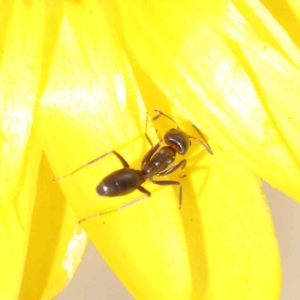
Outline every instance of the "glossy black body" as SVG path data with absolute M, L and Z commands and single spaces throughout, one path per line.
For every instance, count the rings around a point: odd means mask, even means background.
M 173 165 L 172 165 L 175 160 L 177 154 L 183 155 L 187 152 L 190 146 L 190 140 L 188 135 L 180 129 L 170 129 L 164 136 L 164 140 L 167 145 L 162 147 L 161 146 L 162 141 L 160 141 L 147 152 L 142 161 L 140 170 L 131 169 L 123 157 L 115 151 L 112 151 L 120 160 L 125 167 L 112 173 L 103 179 L 98 185 L 96 189 L 98 195 L 102 196 L 111 197 L 125 195 L 130 193 L 137 189 L 138 189 L 150 197 L 150 192 L 144 189 L 141 190 L 141 184 L 148 180 L 149 180 L 158 185 L 179 185 L 181 184 L 173 181 L 157 181 L 153 180 L 153 176 L 165 176 L 175 171 L 180 167 L 184 169 L 187 160 L 183 160 Z M 150 141 L 148 137 L 146 138 Z
M 144 162 L 141 167 L 141 173 L 144 179 L 149 179 L 151 178 L 168 167 L 174 162 L 176 155 L 176 153 L 174 149 L 169 146 L 166 146 L 161 148 L 153 155 L 149 161 Z
M 105 196 L 110 197 L 119 196 L 128 194 L 132 192 L 145 181 L 142 176 L 141 171 L 129 168 L 123 168 L 112 173 L 104 178 L 98 185 L 96 189 L 97 193 L 101 196 Z

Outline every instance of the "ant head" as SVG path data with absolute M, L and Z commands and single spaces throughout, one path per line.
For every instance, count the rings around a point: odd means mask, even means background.
M 189 137 L 185 132 L 180 129 L 178 129 L 172 128 L 174 129 L 170 129 L 164 136 L 164 142 L 169 146 L 173 148 L 178 154 L 183 155 L 188 151 L 191 144 L 190 138 Z

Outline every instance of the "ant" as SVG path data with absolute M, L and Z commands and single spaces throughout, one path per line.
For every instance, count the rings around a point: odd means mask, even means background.
M 177 128 L 173 128 L 166 132 L 163 138 L 166 145 L 161 147 L 162 141 L 161 139 L 155 146 L 145 132 L 146 138 L 150 144 L 151 148 L 142 159 L 140 170 L 132 169 L 124 158 L 117 152 L 112 150 L 102 155 L 80 167 L 67 175 L 52 179 L 55 181 L 68 177 L 85 167 L 91 165 L 109 155 L 114 154 L 119 159 L 123 166 L 123 168 L 113 172 L 107 176 L 97 185 L 96 190 L 99 196 L 113 197 L 125 195 L 131 193 L 136 189 L 146 195 L 108 212 L 99 213 L 83 219 L 78 223 L 103 214 L 110 213 L 124 208 L 151 196 L 151 193 L 141 185 L 147 180 L 157 185 L 164 186 L 179 186 L 179 208 L 181 207 L 182 201 L 182 186 L 180 182 L 167 180 L 154 180 L 153 177 L 157 177 L 169 175 L 179 168 L 184 169 L 186 165 L 186 158 L 172 165 L 176 157 L 176 154 L 183 155 L 187 153 L 191 144 L 191 138 L 202 144 L 209 153 L 213 154 L 212 150 L 199 129 L 194 125 L 194 127 L 205 142 L 205 143 L 195 137 L 189 135 L 180 129 L 178 125 L 173 119 L 157 109 L 154 110 L 158 115 L 153 120 L 157 119 L 158 117 L 163 116 L 169 119 L 175 124 Z M 186 176 L 182 175 L 181 178 Z

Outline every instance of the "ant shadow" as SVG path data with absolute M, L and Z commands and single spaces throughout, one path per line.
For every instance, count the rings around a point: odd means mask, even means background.
M 181 216 L 185 234 L 188 254 L 191 267 L 190 269 L 192 273 L 191 275 L 193 287 L 191 291 L 191 299 L 196 299 L 204 296 L 208 289 L 209 279 L 206 248 L 204 232 L 200 206 L 201 204 L 201 197 L 208 183 L 211 171 L 210 167 L 201 165 L 201 158 L 198 154 L 188 160 L 190 164 L 187 169 L 187 173 L 190 174 L 196 172 L 201 175 L 201 181 L 198 186 L 189 181 L 188 176 L 184 179 L 186 182 L 185 186 L 186 186 L 185 190 L 188 189 L 188 192 L 184 193 L 184 202 L 188 202 L 188 205 L 183 205 Z M 189 169 L 193 169 L 190 172 Z
M 191 273 L 192 285 L 190 299 L 198 299 L 205 296 L 208 291 L 209 285 L 209 268 L 207 260 L 206 246 L 201 211 L 201 197 L 208 183 L 212 169 L 207 164 L 203 164 L 204 156 L 209 155 L 207 151 L 197 149 L 203 146 L 194 141 L 191 147 L 191 151 L 187 157 L 187 164 L 185 170 L 186 177 L 180 179 L 183 187 L 183 201 L 180 213 L 186 239 L 186 244 Z M 200 180 L 199 184 L 195 185 L 190 178 L 195 173 L 199 174 Z M 184 121 L 183 128 L 187 128 L 191 125 Z M 173 187 L 177 194 L 178 192 L 177 187 Z

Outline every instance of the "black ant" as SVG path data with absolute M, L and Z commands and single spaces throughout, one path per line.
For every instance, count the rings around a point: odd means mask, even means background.
M 187 153 L 191 144 L 190 138 L 202 144 L 209 153 L 213 154 L 209 145 L 197 127 L 193 125 L 205 143 L 181 130 L 177 123 L 171 118 L 162 112 L 155 109 L 155 112 L 159 114 L 154 119 L 154 120 L 161 116 L 166 117 L 176 124 L 177 128 L 173 128 L 166 132 L 163 139 L 166 145 L 161 148 L 162 140 L 160 140 L 154 147 L 146 132 L 145 136 L 151 145 L 151 149 L 145 155 L 141 163 L 141 168 L 138 170 L 130 168 L 125 159 L 117 152 L 113 150 L 108 152 L 80 167 L 71 173 L 64 176 L 53 179 L 55 181 L 68 177 L 85 167 L 90 165 L 98 161 L 111 154 L 113 154 L 119 159 L 123 166 L 123 168 L 116 171 L 107 176 L 100 182 L 96 188 L 97 194 L 100 196 L 113 197 L 125 195 L 130 193 L 137 189 L 146 195 L 119 207 L 117 209 L 102 213 L 97 214 L 80 220 L 79 223 L 88 219 L 104 214 L 123 209 L 124 208 L 151 196 L 151 193 L 141 185 L 147 180 L 155 184 L 162 186 L 179 186 L 179 208 L 181 207 L 182 201 L 182 186 L 180 182 L 167 180 L 153 180 L 153 176 L 165 176 L 180 168 L 183 170 L 186 165 L 186 158 L 172 165 L 176 157 L 176 154 L 183 155 Z

